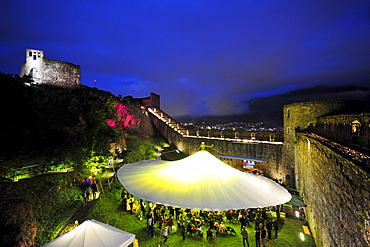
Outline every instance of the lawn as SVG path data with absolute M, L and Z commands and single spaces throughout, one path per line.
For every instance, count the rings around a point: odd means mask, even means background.
M 187 235 L 186 240 L 182 240 L 182 235 L 178 232 L 171 232 L 166 243 L 162 244 L 163 239 L 160 236 L 160 229 L 155 228 L 155 235 L 153 239 L 148 233 L 145 219 L 141 220 L 127 212 L 124 212 L 120 206 L 122 186 L 116 181 L 113 185 L 111 189 L 106 188 L 104 194 L 96 201 L 88 214 L 87 219 L 94 219 L 111 225 L 128 232 L 136 234 L 140 247 L 153 246 L 181 246 L 190 246 L 194 247 L 199 246 L 218 246 L 222 247 L 229 246 L 242 246 L 242 238 L 240 232 L 240 225 L 226 222 L 226 226 L 230 226 L 236 230 L 237 234 L 219 234 L 215 240 L 207 240 L 205 234 L 203 237 Z M 302 241 L 299 234 L 302 230 L 303 221 L 288 218 L 284 221 L 282 221 L 278 237 L 267 242 L 267 246 L 296 246 L 309 247 L 314 246 L 312 238 L 308 235 L 304 235 L 305 239 Z M 249 234 L 249 242 L 251 246 L 255 246 L 254 231 L 254 223 L 247 227 Z

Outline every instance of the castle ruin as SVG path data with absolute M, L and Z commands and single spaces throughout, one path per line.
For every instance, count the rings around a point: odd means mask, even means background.
M 80 85 L 80 66 L 67 62 L 60 61 L 56 60 L 52 60 L 44 57 L 44 52 L 40 50 L 30 49 L 26 49 L 26 63 L 22 65 L 20 76 L 29 75 L 33 80 L 35 84 L 50 84 L 59 86 L 70 87 Z

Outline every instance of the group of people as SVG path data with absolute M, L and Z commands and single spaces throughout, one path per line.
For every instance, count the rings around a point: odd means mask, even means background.
M 92 195 L 92 199 L 95 200 L 98 192 L 96 181 L 94 178 L 90 177 L 84 179 L 81 184 L 82 194 L 84 201 L 84 206 L 86 206 L 89 200 L 90 202 L 91 198 L 91 194 Z
M 172 231 L 180 232 L 184 241 L 188 234 L 203 237 L 203 228 L 207 229 L 206 232 L 207 239 L 213 239 L 219 234 L 227 233 L 236 234 L 236 231 L 231 227 L 226 227 L 225 222 L 240 224 L 240 230 L 243 240 L 243 245 L 250 247 L 249 243 L 247 226 L 251 226 L 253 222 L 255 226 L 255 241 L 257 247 L 266 246 L 267 239 L 272 239 L 273 232 L 276 239 L 278 235 L 278 222 L 271 217 L 267 212 L 272 208 L 266 209 L 232 210 L 226 211 L 198 211 L 187 209 L 174 208 L 169 206 L 159 205 L 145 201 L 141 199 L 137 200 L 130 194 L 127 191 L 123 190 L 121 195 L 122 199 L 122 206 L 123 210 L 137 215 L 138 219 L 141 220 L 146 217 L 146 221 L 148 229 L 148 234 L 153 237 L 156 228 L 160 230 L 165 243 Z

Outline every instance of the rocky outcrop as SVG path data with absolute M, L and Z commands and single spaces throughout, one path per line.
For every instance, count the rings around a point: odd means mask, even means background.
M 32 215 L 32 204 L 14 195 L 10 196 L 9 195 L 0 197 L 0 240 L 1 246 L 6 247 L 30 247 L 35 246 L 35 238 L 37 230 L 37 227 L 34 222 L 34 219 Z

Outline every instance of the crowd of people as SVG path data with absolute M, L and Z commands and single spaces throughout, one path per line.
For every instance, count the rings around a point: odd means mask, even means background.
M 168 206 L 160 205 L 145 201 L 141 199 L 136 199 L 124 189 L 121 196 L 122 198 L 122 209 L 136 216 L 140 220 L 146 220 L 148 230 L 148 234 L 154 237 L 155 229 L 159 229 L 164 242 L 166 242 L 171 232 L 175 231 L 181 234 L 184 241 L 188 235 L 203 237 L 205 235 L 208 240 L 214 239 L 223 234 L 233 234 L 237 235 L 236 231 L 232 227 L 224 225 L 227 223 L 240 224 L 240 232 L 242 236 L 244 246 L 249 246 L 249 236 L 247 228 L 254 227 L 256 247 L 266 246 L 267 239 L 277 238 L 279 228 L 277 220 L 271 217 L 270 211 L 274 210 L 278 211 L 278 208 L 274 207 L 259 209 L 233 210 L 223 211 L 207 211 L 176 208 Z

